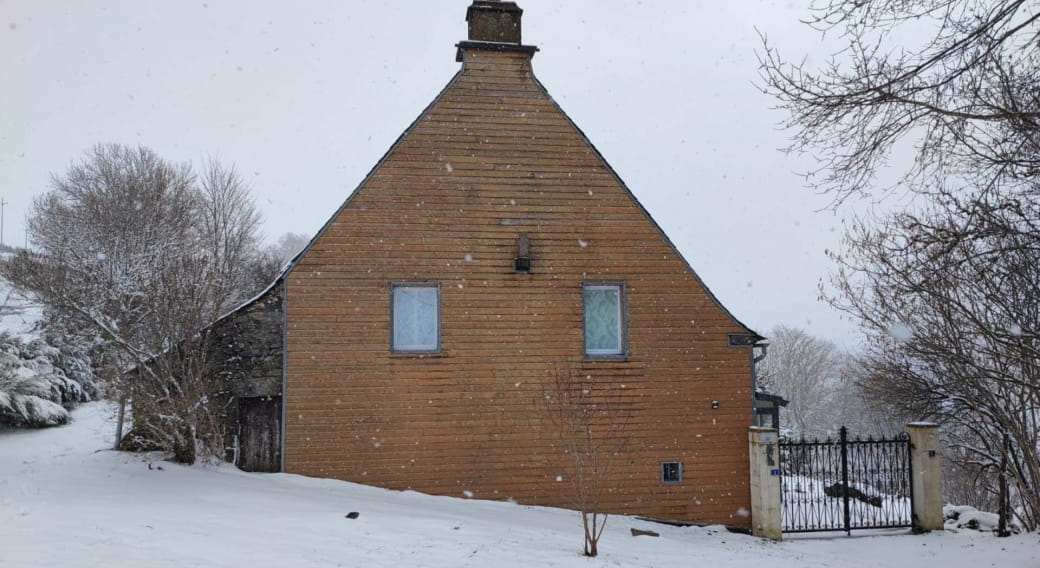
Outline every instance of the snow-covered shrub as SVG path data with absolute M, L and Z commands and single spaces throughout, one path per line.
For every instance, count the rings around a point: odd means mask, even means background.
M 984 512 L 970 506 L 945 505 L 943 509 L 946 529 L 968 529 L 983 532 L 994 532 L 998 529 L 999 516 L 994 513 Z M 1012 520 L 1009 520 L 1007 529 L 1013 533 L 1019 533 L 1021 529 L 1019 525 Z
M 26 342 L 19 338 L 0 331 L 0 425 L 23 427 L 44 427 L 67 423 L 69 419 L 68 410 L 77 403 L 91 400 L 93 374 L 88 360 L 73 347 L 56 346 L 41 338 Z

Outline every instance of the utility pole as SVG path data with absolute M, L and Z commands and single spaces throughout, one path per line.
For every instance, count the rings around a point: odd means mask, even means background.
M 4 208 L 8 203 L 2 198 L 0 198 L 0 248 L 4 245 L 3 239 L 4 217 Z

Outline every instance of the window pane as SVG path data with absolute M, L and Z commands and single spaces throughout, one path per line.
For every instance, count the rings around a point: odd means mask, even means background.
M 435 351 L 438 347 L 438 291 L 436 287 L 408 287 L 401 286 L 393 288 L 393 349 L 412 351 Z
M 586 352 L 590 354 L 620 354 L 622 350 L 621 315 L 621 290 L 619 285 L 598 285 L 584 287 L 584 312 L 585 344 Z

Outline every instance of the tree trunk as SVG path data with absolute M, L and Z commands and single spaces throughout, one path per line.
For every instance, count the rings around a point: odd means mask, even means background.
M 113 447 L 114 450 L 118 450 L 120 446 L 123 436 L 123 432 L 125 412 L 127 401 L 126 396 L 120 398 L 120 403 L 117 420 L 115 439 Z
M 1009 509 L 1009 501 L 1007 475 L 1009 440 L 1006 433 L 1003 440 L 1001 463 L 999 474 L 998 519 L 997 537 L 1004 537 L 1010 536 L 1011 532 L 1007 529 Z
M 196 460 L 196 447 L 194 435 L 190 426 L 184 426 L 178 436 L 174 448 L 174 460 L 178 463 L 182 463 L 188 465 L 194 464 Z

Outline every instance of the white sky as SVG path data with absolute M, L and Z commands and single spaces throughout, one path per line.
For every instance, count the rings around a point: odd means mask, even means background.
M 51 173 L 60 173 L 98 141 L 147 145 L 169 160 L 197 162 L 214 153 L 246 176 L 266 217 L 266 233 L 272 240 L 286 231 L 314 233 L 457 70 L 454 43 L 466 38 L 465 12 L 470 0 L 300 0 L 293 2 L 270 0 L 0 0 L 0 197 L 7 201 L 3 241 L 21 245 L 24 218 L 33 197 L 47 190 Z M 781 322 L 853 347 L 852 325 L 818 299 L 817 284 L 830 267 L 823 250 L 837 247 L 842 230 L 842 216 L 820 211 L 830 200 L 805 189 L 797 173 L 809 164 L 779 152 L 787 137 L 775 127 L 783 117 L 756 88 L 758 27 L 792 56 L 820 55 L 820 37 L 797 22 L 807 15 L 806 1 L 522 0 L 524 42 L 539 46 L 533 69 L 548 90 L 609 161 L 714 292 L 737 317 L 760 333 Z

